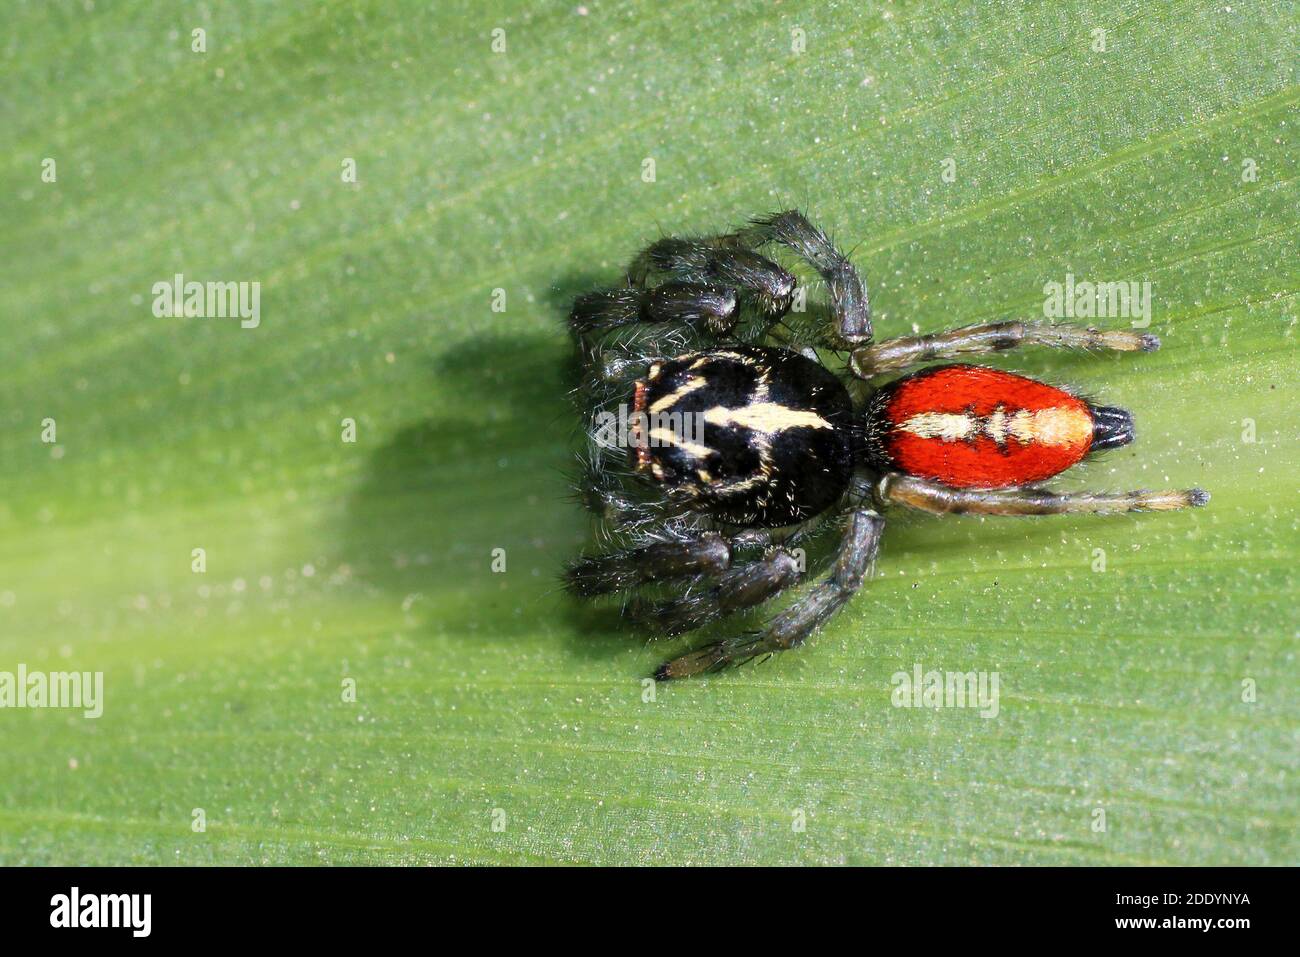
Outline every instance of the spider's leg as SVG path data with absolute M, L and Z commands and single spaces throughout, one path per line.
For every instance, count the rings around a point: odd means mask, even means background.
M 657 362 L 667 361 L 672 357 L 656 349 L 647 349 L 638 347 L 659 345 L 653 343 L 634 343 L 631 348 L 617 344 L 592 351 L 593 361 L 593 372 L 598 380 L 619 395 L 636 379 Z
M 867 291 L 852 263 L 831 241 L 822 230 L 815 226 L 799 210 L 788 210 L 772 215 L 752 220 L 750 226 L 735 234 L 735 240 L 741 245 L 756 248 L 770 242 L 776 242 L 800 255 L 818 272 L 827 285 L 833 317 L 832 339 L 839 345 L 856 346 L 870 341 L 873 333 L 869 301 Z
M 974 325 L 935 334 L 893 338 L 857 349 L 850 355 L 849 368 L 857 376 L 865 379 L 880 373 L 899 369 L 925 361 L 1001 352 L 1025 345 L 1092 350 L 1137 351 L 1151 352 L 1159 348 L 1160 342 L 1156 336 L 1124 330 L 1105 331 L 1066 324 L 1011 321 Z
M 1141 511 L 1166 511 L 1206 505 L 1210 494 L 1200 489 L 1151 491 L 1054 493 L 1031 487 L 1000 489 L 958 489 L 925 479 L 892 472 L 881 480 L 878 492 L 882 501 L 936 514 L 1035 515 L 1077 513 L 1115 513 Z
M 730 567 L 731 546 L 723 536 L 714 532 L 705 532 L 700 535 L 580 558 L 565 570 L 565 586 L 575 595 L 589 597 L 630 588 L 651 582 L 718 574 Z
M 731 235 L 693 239 L 669 237 L 655 242 L 640 252 L 627 268 L 628 283 L 635 288 L 644 288 L 652 275 L 663 275 L 676 282 L 735 291 L 738 295 L 751 299 L 761 313 L 770 318 L 779 318 L 789 310 L 796 285 L 795 275 L 753 250 L 735 242 Z
M 672 514 L 669 504 L 659 500 L 649 500 L 631 493 L 621 471 L 616 471 L 617 462 L 610 462 L 599 450 L 580 460 L 580 471 L 574 484 L 574 498 L 602 520 L 618 528 L 633 532 L 664 520 Z
M 662 602 L 634 603 L 629 609 L 628 616 L 656 626 L 666 635 L 676 636 L 701 627 L 714 620 L 768 601 L 796 583 L 801 575 L 799 562 L 791 552 L 779 546 L 759 559 L 727 570 L 709 587 L 698 592 Z
M 799 353 L 814 362 L 824 364 L 822 359 L 810 343 L 822 341 L 820 335 L 814 330 L 807 329 L 805 324 L 791 321 L 791 316 L 787 315 L 780 320 L 769 325 L 764 331 L 768 342 Z
M 578 297 L 575 301 L 569 317 L 570 327 L 576 336 L 600 333 L 637 323 L 671 323 L 702 326 L 717 335 L 726 334 L 738 320 L 736 294 L 733 289 L 696 283 L 674 281 L 664 283 L 652 289 L 628 287 L 591 292 Z
M 764 630 L 756 635 L 725 639 L 667 662 L 656 669 L 655 678 L 661 680 L 681 678 L 742 663 L 758 656 L 782 651 L 798 646 L 847 602 L 861 585 L 878 551 L 885 520 L 875 511 L 864 507 L 850 512 L 847 527 L 830 577 L 819 583 L 805 596 L 770 622 Z

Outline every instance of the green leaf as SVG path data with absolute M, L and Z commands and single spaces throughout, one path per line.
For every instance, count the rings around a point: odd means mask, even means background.
M 103 671 L 103 716 L 54 709 L 0 710 L 0 863 L 761 862 L 1120 864 L 1297 863 L 1296 466 L 1298 236 L 1297 22 L 1291 2 L 769 4 L 219 3 L 160 17 L 156 3 L 24 3 L 6 11 L 0 317 L 7 368 L 0 389 L 0 670 Z M 685 642 L 654 646 L 560 593 L 556 572 L 591 536 L 565 485 L 578 418 L 565 397 L 569 353 L 561 321 L 574 292 L 612 281 L 637 247 L 665 232 L 706 232 L 797 203 L 833 231 L 868 278 L 880 337 L 995 319 L 1040 317 L 1048 281 L 1149 281 L 1156 355 L 1007 354 L 992 361 L 1133 409 L 1138 442 L 1062 478 L 1062 488 L 1206 487 L 1212 503 L 1193 513 L 1035 520 L 894 517 L 870 586 L 804 649 L 729 674 L 645 690 L 644 676 Z M 260 283 L 260 322 L 153 316 L 154 283 L 185 279 Z M 999 711 L 892 707 L 893 677 L 915 669 L 999 674 Z

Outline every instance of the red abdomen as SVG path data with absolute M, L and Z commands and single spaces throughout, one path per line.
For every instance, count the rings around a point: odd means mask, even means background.
M 882 405 L 882 449 L 896 469 L 955 487 L 999 488 L 1039 481 L 1057 474 L 1080 461 L 1092 446 L 1094 423 L 1088 403 L 1064 391 L 1018 375 L 980 366 L 952 365 L 921 371 L 889 386 Z

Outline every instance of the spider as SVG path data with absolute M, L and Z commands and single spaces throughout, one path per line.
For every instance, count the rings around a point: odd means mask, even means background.
M 1203 490 L 1053 493 L 1039 484 L 1098 452 L 1127 445 L 1135 438 L 1130 413 L 1010 372 L 973 364 L 932 365 L 883 382 L 917 364 L 999 352 L 1023 346 L 1150 352 L 1161 344 L 1154 335 L 1031 321 L 1004 321 L 874 342 L 867 291 L 848 258 L 797 209 L 752 220 L 731 234 L 656 240 L 631 261 L 625 285 L 578 296 L 568 319 L 587 375 L 577 397 L 593 416 L 580 496 L 601 518 L 607 549 L 569 564 L 565 584 L 578 597 L 625 593 L 624 615 L 675 636 L 769 601 L 801 582 L 805 575 L 802 542 L 824 523 L 842 527 L 840 545 L 819 581 L 759 630 L 717 640 L 664 663 L 653 674 L 658 681 L 692 676 L 799 646 L 856 593 L 877 556 L 888 507 L 899 506 L 936 514 L 1027 515 L 1164 511 L 1206 504 Z M 807 303 L 793 273 L 762 253 L 772 245 L 792 251 L 819 274 L 829 295 L 821 307 Z M 848 355 L 848 381 L 824 367 L 815 348 Z

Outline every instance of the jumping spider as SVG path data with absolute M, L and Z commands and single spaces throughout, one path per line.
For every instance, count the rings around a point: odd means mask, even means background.
M 1096 452 L 1127 445 L 1134 437 L 1131 415 L 1121 408 L 1095 405 L 1060 389 L 995 368 L 960 363 L 929 367 L 881 384 L 877 378 L 924 362 L 1005 351 L 1022 345 L 1153 352 L 1160 342 L 1152 335 L 1028 321 L 999 322 L 873 343 L 868 295 L 852 264 L 804 214 L 793 210 L 757 219 L 733 233 L 696 238 L 663 238 L 632 260 L 624 286 L 579 296 L 569 318 L 587 373 L 581 404 L 608 420 L 615 405 L 630 422 L 621 443 L 593 431 L 581 495 L 602 518 L 612 550 L 582 558 L 567 568 L 566 587 L 581 597 L 640 590 L 659 583 L 675 588 L 668 598 L 635 597 L 623 612 L 674 636 L 773 599 L 803 577 L 800 543 L 827 517 L 843 516 L 841 545 L 824 578 L 759 631 L 717 641 L 660 665 L 655 679 L 682 678 L 797 646 L 844 605 L 862 583 L 879 549 L 886 506 L 899 505 L 936 514 L 1032 515 L 1173 510 L 1207 503 L 1204 490 L 1052 493 L 1038 484 Z M 772 244 L 788 248 L 812 266 L 825 283 L 829 302 L 818 310 L 804 302 L 794 275 L 759 251 Z M 822 364 L 814 347 L 848 352 L 848 368 L 865 394 L 856 408 L 846 383 Z

